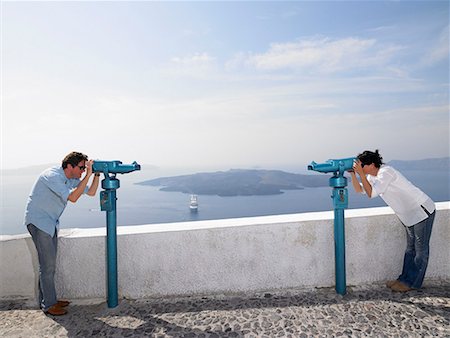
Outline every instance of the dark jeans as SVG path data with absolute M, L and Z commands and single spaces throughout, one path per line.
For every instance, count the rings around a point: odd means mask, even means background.
M 421 288 L 425 275 L 428 263 L 429 253 L 429 243 L 435 216 L 435 210 L 432 214 L 428 214 L 428 218 L 410 227 L 405 226 L 407 241 L 407 247 L 405 252 L 402 273 L 397 280 L 399 280 L 411 288 Z
M 42 310 L 46 311 L 48 308 L 57 303 L 56 291 L 55 286 L 54 277 L 56 268 L 57 246 L 57 230 L 55 231 L 55 235 L 52 237 L 32 224 L 28 224 L 27 228 L 35 245 L 37 251 L 39 264 L 39 305 Z

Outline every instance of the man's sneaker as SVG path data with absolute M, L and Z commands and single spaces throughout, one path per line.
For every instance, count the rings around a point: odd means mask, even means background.
M 65 315 L 67 312 L 68 311 L 60 307 L 55 304 L 55 305 L 52 306 L 44 313 L 49 314 L 54 316 L 58 316 Z
M 70 303 L 70 301 L 66 300 L 58 300 L 56 304 L 57 306 L 62 308 L 63 307 L 67 307 Z
M 391 288 L 392 291 L 399 292 L 407 292 L 413 290 L 413 289 L 403 283 L 399 281 L 398 282 L 394 284 Z

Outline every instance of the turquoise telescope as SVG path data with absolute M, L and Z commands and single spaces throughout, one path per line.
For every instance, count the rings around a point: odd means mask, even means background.
M 339 159 L 330 159 L 323 163 L 317 163 L 313 161 L 308 166 L 308 170 L 311 170 L 319 172 L 326 173 L 332 172 L 334 173 L 338 172 L 341 176 L 345 171 L 352 170 L 354 162 L 356 159 L 354 156 L 349 158 Z
M 121 161 L 94 161 L 92 168 L 93 172 L 96 173 L 114 174 L 121 173 L 119 174 L 129 173 L 136 170 L 140 170 L 140 165 L 135 162 L 131 164 L 124 164 L 123 165 Z
M 334 231 L 335 253 L 335 286 L 336 292 L 342 295 L 346 294 L 346 281 L 345 258 L 345 230 L 344 211 L 348 206 L 348 201 L 347 178 L 343 176 L 345 172 L 353 169 L 353 165 L 356 158 L 352 156 L 351 158 L 337 159 L 330 159 L 322 163 L 317 163 L 313 161 L 307 168 L 310 170 L 325 173 L 333 173 L 333 176 L 329 180 L 329 184 L 333 189 L 332 196 L 334 207 Z
M 102 187 L 104 190 L 100 192 L 100 205 L 102 211 L 106 211 L 107 221 L 107 299 L 108 307 L 111 308 L 118 306 L 118 285 L 117 262 L 117 233 L 116 229 L 117 225 L 116 208 L 116 191 L 120 186 L 120 181 L 116 178 L 116 174 L 123 174 L 132 172 L 141 169 L 140 165 L 135 162 L 131 164 L 123 164 L 119 161 L 94 161 L 92 168 L 94 173 L 103 173 L 105 178 L 102 181 Z

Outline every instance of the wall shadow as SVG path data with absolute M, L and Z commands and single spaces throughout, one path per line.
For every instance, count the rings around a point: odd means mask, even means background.
M 178 298 L 158 298 L 133 300 L 122 299 L 116 308 L 109 309 L 105 303 L 86 305 L 71 304 L 67 315 L 59 317 L 48 316 L 47 318 L 65 329 L 68 337 L 111 336 L 152 336 L 193 337 L 239 337 L 248 336 L 261 319 L 257 316 L 284 312 L 285 325 L 289 325 L 289 308 L 300 307 L 309 319 L 315 319 L 324 309 L 331 309 L 338 305 L 340 309 L 350 316 L 357 317 L 352 313 L 357 309 L 367 313 L 357 314 L 373 318 L 374 323 L 384 318 L 375 318 L 376 314 L 369 309 L 365 310 L 365 306 L 379 308 L 389 308 L 415 320 L 433 315 L 437 324 L 446 327 L 450 327 L 450 285 L 448 281 L 426 286 L 422 289 L 406 293 L 395 293 L 381 285 L 366 287 L 349 287 L 346 296 L 336 295 L 334 288 L 324 288 L 307 291 L 299 290 L 234 296 L 209 296 L 205 297 L 197 296 Z M 17 301 L 0 301 L 0 311 L 27 309 L 25 302 Z M 30 322 L 25 317 L 23 322 Z M 392 315 L 387 311 L 386 316 Z M 238 316 L 242 320 L 235 320 Z

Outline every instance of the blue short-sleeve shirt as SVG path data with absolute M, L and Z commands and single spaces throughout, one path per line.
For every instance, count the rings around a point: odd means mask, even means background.
M 79 185 L 81 179 L 71 179 L 67 178 L 62 167 L 53 167 L 44 171 L 37 179 L 28 198 L 25 214 L 25 226 L 31 223 L 41 230 L 53 237 L 56 230 L 59 224 L 59 219 L 67 204 L 68 199 L 70 192 Z

